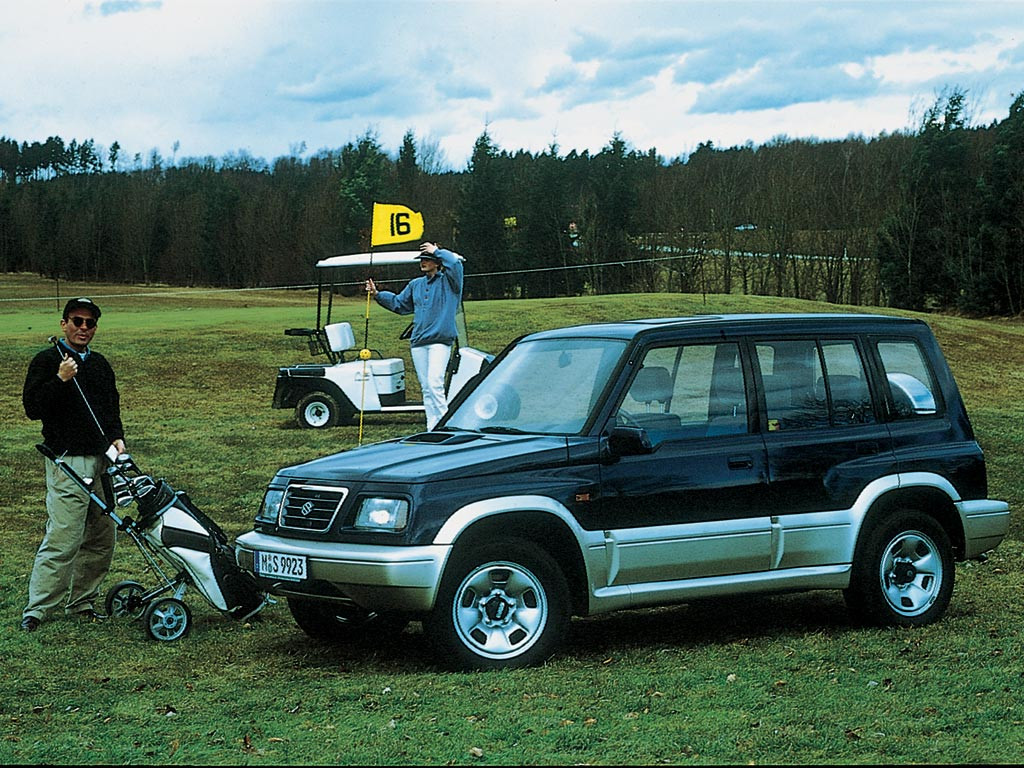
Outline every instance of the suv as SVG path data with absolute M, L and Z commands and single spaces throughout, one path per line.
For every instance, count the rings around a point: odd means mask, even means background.
M 508 668 L 540 663 L 556 649 L 572 616 L 728 595 L 840 588 L 854 616 L 875 624 L 910 626 L 934 622 L 945 612 L 954 586 L 954 561 L 978 557 L 999 543 L 1009 528 L 1008 504 L 988 499 L 986 466 L 954 379 L 926 323 L 886 316 L 822 314 L 703 316 L 587 325 L 535 333 L 514 341 L 462 392 L 436 430 L 344 452 L 280 470 L 269 484 L 253 530 L 237 539 L 237 560 L 271 593 L 284 596 L 298 625 L 313 637 L 340 639 L 362 633 L 400 631 L 410 619 L 423 619 L 425 635 L 443 662 L 457 668 Z

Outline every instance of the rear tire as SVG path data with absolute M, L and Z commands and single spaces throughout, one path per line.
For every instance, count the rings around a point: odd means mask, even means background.
M 458 670 L 522 668 L 542 663 L 554 653 L 566 633 L 571 614 L 568 584 L 558 565 L 542 547 L 524 540 L 509 540 L 457 550 L 444 575 L 434 609 L 424 623 L 424 629 L 441 663 Z
M 336 400 L 329 394 L 318 391 L 303 396 L 296 405 L 295 416 L 297 422 L 302 428 L 321 429 L 333 427 L 338 423 L 340 416 L 340 409 Z
M 870 624 L 881 626 L 919 626 L 935 622 L 943 615 L 950 601 L 954 585 L 955 567 L 949 538 L 942 526 L 929 516 L 913 510 L 901 510 L 874 526 L 867 534 L 853 567 L 850 586 L 844 593 L 848 607 L 856 617 Z
M 140 599 L 145 592 L 144 587 L 137 582 L 129 580 L 117 582 L 108 592 L 104 603 L 107 615 L 116 619 L 129 619 L 134 620 L 140 618 L 146 610 L 147 604 Z
M 409 622 L 407 618 L 399 614 L 377 613 L 352 606 L 323 601 L 288 598 L 288 607 L 296 623 L 309 637 L 319 640 L 338 642 L 352 641 L 368 637 L 391 637 L 402 633 Z

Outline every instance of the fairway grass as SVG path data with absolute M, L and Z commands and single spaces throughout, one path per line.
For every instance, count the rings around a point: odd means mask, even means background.
M 310 640 L 295 626 L 283 601 L 245 625 L 223 617 L 192 591 L 185 595 L 195 621 L 191 634 L 177 643 L 155 644 L 136 623 L 83 624 L 58 618 L 31 635 L 17 631 L 33 557 L 45 524 L 39 425 L 24 418 L 20 391 L 29 359 L 60 326 L 53 284 L 27 275 L 0 275 L 0 317 L 6 330 L 0 392 L 0 492 L 6 535 L 0 557 L 0 764 L 483 764 L 779 764 L 1021 763 L 1024 759 L 1024 662 L 1022 658 L 1024 532 L 1018 514 L 1024 495 L 1024 323 L 925 315 L 951 363 L 990 465 L 990 496 L 1011 502 L 1011 537 L 986 561 L 959 564 L 951 607 L 941 622 L 921 629 L 868 629 L 853 625 L 837 591 L 710 601 L 573 620 L 568 641 L 545 666 L 530 670 L 461 674 L 440 671 L 425 652 L 420 624 L 382 642 L 336 646 Z M 319 432 L 297 429 L 290 412 L 270 408 L 277 366 L 310 361 L 307 348 L 283 329 L 315 325 L 316 291 L 214 292 L 154 287 L 60 285 L 61 296 L 90 295 L 104 310 L 96 345 L 118 372 L 129 450 L 143 470 L 166 479 L 221 524 L 232 538 L 249 529 L 265 485 L 279 467 L 356 446 L 356 425 Z M 866 311 L 786 299 L 656 294 L 470 303 L 466 308 L 472 345 L 493 352 L 521 333 L 578 322 L 719 312 Z M 373 307 L 367 346 L 408 359 L 408 344 L 397 339 L 405 320 Z M 121 538 L 107 586 L 124 577 L 154 583 L 130 542 Z M 363 422 L 366 442 L 419 430 L 421 418 L 373 416 Z M 338 297 L 335 318 L 350 321 L 363 345 L 365 301 Z

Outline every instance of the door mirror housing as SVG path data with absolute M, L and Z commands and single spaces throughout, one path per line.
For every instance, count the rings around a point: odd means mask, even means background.
M 653 444 L 646 430 L 640 427 L 626 426 L 616 426 L 607 439 L 608 454 L 613 458 L 649 454 L 653 452 Z

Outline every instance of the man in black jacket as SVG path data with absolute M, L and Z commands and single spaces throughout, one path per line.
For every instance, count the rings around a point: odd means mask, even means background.
M 106 454 L 112 446 L 119 453 L 125 450 L 119 395 L 113 370 L 105 358 L 90 347 L 101 313 L 97 304 L 85 297 L 67 301 L 60 324 L 64 335 L 55 345 L 38 353 L 30 363 L 23 391 L 23 404 L 28 418 L 42 421 L 42 435 L 47 446 L 66 461 L 80 476 L 94 478 L 93 491 L 106 500 L 100 479 L 108 463 Z M 48 516 L 45 535 L 37 552 L 29 585 L 29 600 L 23 612 L 21 629 L 33 632 L 46 617 L 63 603 L 66 613 L 93 621 L 105 618 L 94 605 L 113 556 L 116 529 L 110 517 L 102 513 L 84 492 L 49 460 L 46 464 L 46 504 Z

